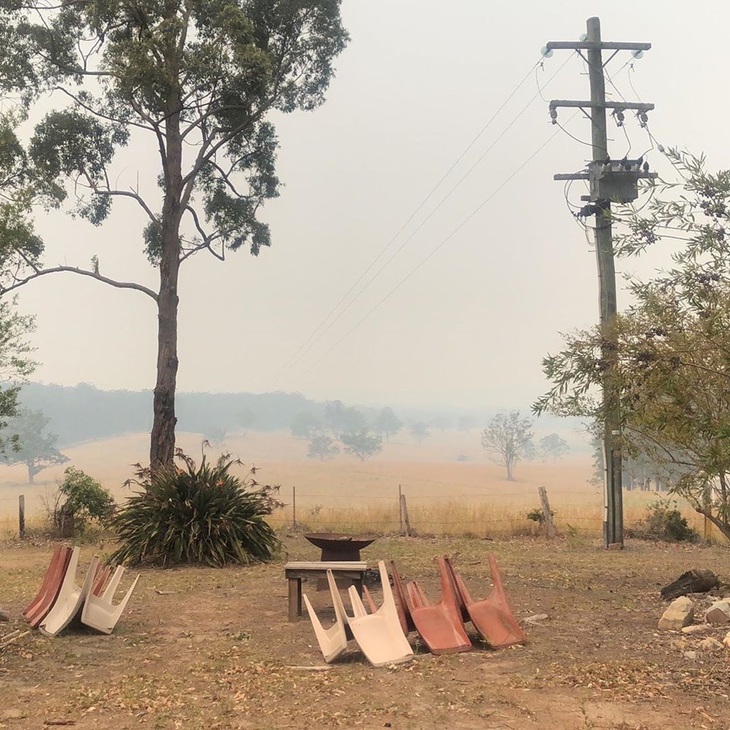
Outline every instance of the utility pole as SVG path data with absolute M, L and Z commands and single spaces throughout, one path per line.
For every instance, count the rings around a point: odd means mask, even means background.
M 588 180 L 590 194 L 581 198 L 588 203 L 578 215 L 585 217 L 595 215 L 595 239 L 599 289 L 599 309 L 602 334 L 602 405 L 604 420 L 603 438 L 605 494 L 604 540 L 607 548 L 623 548 L 622 460 L 620 394 L 614 375 L 618 356 L 618 346 L 615 325 L 617 303 L 611 216 L 611 202 L 626 203 L 638 198 L 638 179 L 656 177 L 642 159 L 612 161 L 609 155 L 607 133 L 607 110 L 611 110 L 619 126 L 623 125 L 625 110 L 635 111 L 643 127 L 646 123 L 646 113 L 654 108 L 653 104 L 606 100 L 603 51 L 612 51 L 609 61 L 620 51 L 627 50 L 637 55 L 652 47 L 649 43 L 602 42 L 599 17 L 588 18 L 585 40 L 575 42 L 548 42 L 543 53 L 550 56 L 553 50 L 565 49 L 577 51 L 589 66 L 590 101 L 552 100 L 549 105 L 552 121 L 557 124 L 557 109 L 561 107 L 579 108 L 591 120 L 592 159 L 586 172 L 575 174 L 557 174 L 555 180 Z

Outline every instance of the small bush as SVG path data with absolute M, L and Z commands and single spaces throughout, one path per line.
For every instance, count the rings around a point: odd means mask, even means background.
M 116 508 L 116 504 L 109 491 L 104 488 L 101 483 L 81 470 L 71 466 L 64 470 L 64 479 L 59 486 L 53 513 L 54 524 L 57 528 L 61 527 L 64 515 L 73 515 L 73 526 L 75 531 L 81 534 L 85 532 L 91 523 L 95 521 L 104 526 L 108 525 Z
M 647 515 L 635 526 L 627 531 L 627 536 L 643 539 L 671 542 L 696 542 L 700 539 L 697 531 L 688 524 L 687 520 L 676 507 L 676 501 L 670 501 L 658 500 L 647 506 Z
M 271 559 L 278 550 L 279 541 L 274 531 L 264 518 L 281 505 L 273 496 L 279 487 L 258 484 L 254 478 L 255 467 L 243 479 L 230 475 L 229 468 L 241 462 L 223 454 L 213 466 L 204 457 L 199 468 L 179 449 L 176 454 L 186 466 L 152 471 L 138 466 L 137 477 L 128 483 L 142 487 L 118 512 L 113 524 L 123 545 L 111 556 L 113 561 L 134 565 L 146 563 L 164 566 L 181 563 L 197 563 L 218 567 L 231 563 L 245 564 Z

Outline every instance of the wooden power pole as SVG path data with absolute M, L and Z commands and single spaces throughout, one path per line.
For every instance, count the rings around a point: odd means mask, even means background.
M 619 125 L 623 124 L 625 110 L 635 111 L 643 126 L 646 122 L 646 113 L 654 108 L 653 104 L 606 100 L 603 51 L 612 51 L 612 56 L 624 49 L 638 54 L 652 47 L 649 43 L 602 42 L 599 17 L 588 18 L 586 39 L 576 42 L 550 42 L 546 44 L 545 53 L 561 49 L 574 50 L 586 61 L 589 73 L 590 101 L 552 100 L 549 106 L 553 122 L 557 123 L 558 107 L 580 108 L 591 120 L 592 159 L 586 172 L 575 174 L 557 174 L 555 180 L 589 180 L 590 195 L 582 197 L 588 204 L 581 211 L 584 216 L 595 215 L 595 238 L 599 288 L 599 306 L 602 335 L 603 385 L 605 509 L 604 536 L 606 547 L 623 547 L 622 461 L 620 395 L 613 373 L 618 355 L 615 325 L 617 302 L 611 219 L 611 202 L 626 203 L 638 198 L 638 179 L 653 177 L 643 160 L 610 160 L 607 138 L 607 110 L 611 110 Z

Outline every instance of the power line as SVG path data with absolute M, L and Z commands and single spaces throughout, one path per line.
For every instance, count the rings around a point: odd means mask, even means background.
M 467 154 L 528 79 L 532 73 L 542 62 L 541 60 L 533 65 L 525 76 L 517 85 L 484 125 L 477 134 L 446 171 L 382 249 L 370 263 L 348 290 L 337 302 L 321 322 L 310 334 L 305 341 L 294 354 L 283 365 L 277 379 L 300 355 L 304 356 L 308 350 L 302 352 L 316 335 L 327 323 L 340 306 L 349 296 L 402 232 L 431 198 L 444 181 Z
M 543 150 L 560 132 L 557 130 L 549 137 L 518 167 L 466 218 L 448 235 L 418 264 L 404 277 L 353 326 L 328 349 L 323 354 L 305 373 L 309 372 L 313 369 L 331 352 L 340 344 L 379 308 L 424 265 L 487 204 L 525 167 Z
M 282 367 L 276 377 L 277 381 L 287 369 L 301 360 L 321 339 L 373 282 L 436 213 L 471 173 L 523 115 L 541 93 L 539 89 L 487 148 L 411 233 L 397 248 L 341 310 L 335 316 L 336 312 L 383 256 L 404 229 L 408 225 L 481 136 L 495 118 L 530 76 L 541 61 L 535 64 L 487 123 L 432 189 L 427 196 L 359 277 L 344 296 L 337 302 L 324 319 L 292 357 Z M 553 74 L 546 83 L 546 87 L 569 62 L 570 56 Z

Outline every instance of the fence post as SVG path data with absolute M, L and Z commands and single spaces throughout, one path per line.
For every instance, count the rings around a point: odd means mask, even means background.
M 539 494 L 542 506 L 544 522 L 546 530 L 546 534 L 548 538 L 553 538 L 556 533 L 553 521 L 545 486 L 539 486 Z
M 410 522 L 408 514 L 406 498 L 405 494 L 401 493 L 400 497 L 401 511 L 405 525 L 405 529 L 404 536 L 410 537 L 411 533 L 411 529 Z
M 398 488 L 398 495 L 399 517 L 399 534 L 402 536 L 404 533 L 403 512 L 402 501 L 402 487 L 399 483 Z
M 292 485 L 292 530 L 297 530 L 296 509 L 296 487 Z
M 24 495 L 20 494 L 19 497 L 19 511 L 18 515 L 19 523 L 19 538 L 24 540 L 25 536 L 25 500 Z

